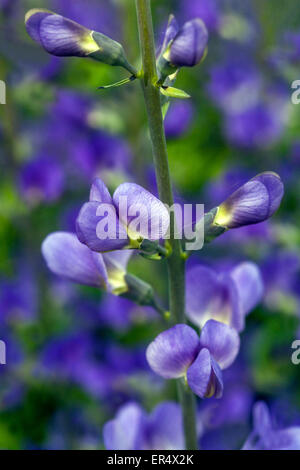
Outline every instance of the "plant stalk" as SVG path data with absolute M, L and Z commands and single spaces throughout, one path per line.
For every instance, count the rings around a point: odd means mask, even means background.
M 168 159 L 167 148 L 161 105 L 160 91 L 157 85 L 157 78 L 155 47 L 152 18 L 150 0 L 136 0 L 136 6 L 143 67 L 142 74 L 142 84 L 149 125 L 158 190 L 161 201 L 171 207 L 174 203 Z M 182 255 L 181 242 L 173 236 L 176 222 L 171 210 L 170 243 L 172 254 L 168 257 L 169 299 L 171 318 L 174 323 L 185 323 L 185 260 Z M 179 399 L 181 404 L 183 414 L 186 449 L 191 450 L 197 449 L 195 410 L 195 396 L 178 380 Z

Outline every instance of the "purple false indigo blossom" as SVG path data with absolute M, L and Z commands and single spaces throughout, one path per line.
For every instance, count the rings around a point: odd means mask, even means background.
M 192 67 L 198 64 L 206 56 L 208 37 L 208 33 L 205 25 L 199 17 L 187 22 L 180 28 L 178 26 L 175 18 L 171 15 L 165 35 L 165 38 L 158 58 L 157 65 L 159 74 L 160 82 L 163 83 L 167 77 L 175 74 L 180 67 Z
M 77 234 L 80 241 L 86 245 L 92 250 L 98 252 L 103 252 L 128 248 L 139 248 L 144 239 L 155 240 L 161 239 L 166 233 L 169 227 L 169 213 L 163 203 L 150 193 L 139 185 L 132 183 L 123 183 L 117 188 L 112 198 L 107 188 L 101 179 L 97 178 L 92 185 L 90 193 L 90 201 L 84 204 L 77 219 Z
M 202 19 L 206 25 L 209 30 L 216 30 L 220 23 L 220 9 L 217 4 L 217 0 L 206 0 L 205 2 L 202 0 L 182 0 L 181 5 L 181 10 L 183 15 L 188 19 L 198 17 Z
M 267 405 L 263 402 L 259 402 L 255 404 L 253 411 L 253 432 L 251 433 L 243 447 L 243 450 L 300 450 L 300 426 L 295 426 L 283 429 L 276 429 L 273 425 Z
M 38 301 L 37 288 L 36 281 L 32 272 L 28 268 L 24 266 L 20 270 L 16 278 L 3 280 L 0 281 L 0 323 L 8 323 L 16 321 L 21 322 L 31 322 L 35 320 L 37 311 Z
M 208 267 L 199 265 L 194 267 L 187 271 L 186 282 L 186 304 L 187 316 L 193 323 L 201 328 L 205 325 L 207 321 L 213 319 L 231 326 L 240 332 L 244 329 L 246 315 L 258 304 L 262 297 L 263 293 L 263 281 L 258 267 L 253 263 L 247 262 L 243 262 L 227 273 L 218 273 L 214 270 Z
M 258 104 L 261 100 L 261 94 L 263 86 L 262 78 L 260 73 L 255 66 L 250 63 L 247 56 L 247 60 L 236 58 L 231 58 L 225 62 L 212 68 L 211 73 L 211 80 L 209 86 L 209 91 L 212 98 L 217 106 L 221 107 L 224 112 L 231 117 L 232 115 L 240 113 Z
M 38 43 L 49 53 L 56 56 L 66 56 L 89 57 L 109 65 L 125 67 L 131 74 L 135 75 L 136 71 L 129 63 L 126 58 L 122 45 L 108 37 L 96 31 L 92 31 L 77 23 L 67 18 L 44 9 L 32 9 L 25 15 L 25 23 L 27 31 L 31 38 Z
M 107 450 L 167 450 L 184 449 L 184 442 L 182 416 L 181 410 L 178 404 L 171 402 L 164 402 L 158 405 L 149 416 L 137 403 L 131 402 L 124 405 L 119 409 L 114 419 L 106 423 L 103 429 L 104 445 Z
M 113 373 L 109 368 L 98 362 L 93 356 L 93 347 L 91 339 L 87 334 L 74 334 L 73 335 L 60 337 L 52 339 L 47 345 L 42 353 L 42 357 L 41 362 L 38 366 L 37 373 L 42 376 L 55 377 L 56 379 L 70 381 L 77 384 L 93 396 L 102 398 L 111 392 Z
M 261 102 L 242 110 L 237 113 L 228 114 L 226 117 L 225 128 L 226 133 L 231 142 L 240 147 L 247 148 L 254 148 L 259 147 L 264 148 L 269 147 L 279 140 L 285 127 L 287 113 L 282 100 L 276 100 L 272 97 L 272 103 L 263 103 Z
M 42 253 L 50 270 L 55 274 L 74 282 L 91 286 L 104 288 L 109 292 L 118 295 L 127 291 L 127 284 L 125 279 L 127 263 L 131 255 L 130 251 L 126 250 L 119 252 L 108 253 L 103 255 L 93 252 L 86 246 L 79 242 L 75 234 L 66 232 L 57 232 L 49 235 L 44 241 L 42 245 Z
M 159 334 L 153 342 L 148 347 L 146 353 L 147 360 L 152 370 L 163 378 L 170 379 L 179 378 L 183 377 L 189 386 L 195 394 L 202 398 L 209 398 L 213 396 L 220 398 L 223 392 L 223 382 L 221 369 L 226 369 L 232 364 L 238 353 L 240 345 L 239 335 L 236 330 L 222 323 L 210 319 L 205 325 L 201 333 L 200 338 L 194 329 L 187 325 L 179 324 Z
M 180 100 L 174 102 L 168 111 L 165 121 L 165 128 L 166 134 L 168 138 L 177 138 L 183 135 L 189 128 L 191 124 L 193 119 L 194 113 L 193 107 L 190 102 L 186 101 L 178 101 Z
M 52 158 L 47 156 L 41 156 L 25 164 L 20 173 L 20 190 L 25 199 L 31 204 L 34 205 L 42 201 L 50 203 L 54 201 L 60 197 L 64 189 L 65 180 L 62 166 Z
M 213 224 L 228 229 L 236 228 L 257 223 L 262 222 L 270 218 L 277 210 L 281 202 L 284 192 L 284 187 L 279 175 L 273 172 L 264 172 L 256 176 L 239 188 L 219 206 Z

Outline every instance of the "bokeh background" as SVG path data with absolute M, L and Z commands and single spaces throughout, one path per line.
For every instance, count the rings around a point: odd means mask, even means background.
M 156 188 L 141 91 L 138 82 L 116 90 L 100 91 L 96 87 L 125 78 L 124 71 L 84 59 L 59 59 L 48 55 L 26 35 L 23 16 L 30 7 L 46 7 L 122 42 L 131 61 L 140 65 L 134 0 L 0 0 L 0 79 L 7 83 L 7 104 L 0 106 L 0 339 L 7 343 L 7 365 L 0 365 L 0 449 L 103 449 L 102 426 L 122 404 L 135 400 L 149 412 L 163 400 L 177 399 L 173 381 L 167 383 L 154 376 L 145 360 L 145 348 L 162 327 L 154 312 L 91 288 L 73 285 L 53 276 L 46 268 L 40 249 L 43 240 L 51 231 L 73 229 L 78 210 L 87 197 L 91 181 L 98 174 L 112 190 L 122 181 L 135 181 L 155 193 Z M 225 375 L 225 394 L 221 400 L 207 400 L 199 404 L 199 425 L 202 447 L 208 449 L 239 449 L 250 431 L 252 404 L 259 399 L 267 401 L 278 426 L 300 425 L 300 367 L 291 363 L 292 342 L 300 336 L 299 322 L 300 306 L 300 107 L 291 103 L 291 83 L 300 77 L 300 4 L 294 0 L 233 0 L 153 0 L 156 41 L 160 44 L 169 13 L 176 13 L 179 23 L 196 16 L 204 18 L 210 33 L 208 57 L 200 67 L 180 72 L 177 85 L 191 94 L 192 100 L 172 102 L 166 122 L 170 163 L 177 201 L 205 203 L 207 209 L 214 207 L 241 184 L 261 171 L 272 170 L 280 173 L 285 185 L 285 197 L 278 213 L 271 221 L 229 232 L 195 256 L 191 263 L 201 262 L 222 270 L 241 260 L 254 260 L 261 270 L 265 287 L 263 301 L 247 319 L 239 358 Z M 135 256 L 130 263 L 130 271 L 154 285 L 161 297 L 166 302 L 166 275 L 164 265 Z

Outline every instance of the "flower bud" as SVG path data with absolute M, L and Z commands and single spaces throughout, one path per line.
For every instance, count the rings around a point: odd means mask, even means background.
M 125 279 L 127 286 L 128 290 L 123 296 L 133 301 L 139 305 L 146 306 L 154 306 L 156 305 L 153 288 L 147 283 L 143 281 L 135 276 L 131 274 L 126 274 Z
M 164 41 L 157 65 L 160 80 L 162 84 L 166 77 L 175 73 L 179 68 L 184 66 L 188 67 L 192 67 L 198 64 L 206 55 L 208 36 L 208 32 L 204 23 L 200 18 L 197 18 L 185 23 L 181 29 L 178 28 L 175 18 L 171 17 L 169 22 Z
M 40 44 L 49 53 L 56 56 L 66 56 L 89 57 L 104 63 L 115 66 L 122 66 L 131 73 L 135 74 L 135 70 L 127 61 L 122 45 L 108 37 L 98 32 L 92 31 L 77 23 L 67 18 L 44 9 L 33 9 L 28 12 L 25 17 L 25 22 L 27 31 L 31 38 Z
M 222 203 L 219 207 L 216 215 L 213 224 L 230 229 L 262 222 L 271 217 L 278 208 L 282 199 L 284 192 L 284 187 L 279 175 L 273 172 L 265 172 L 256 176 L 238 189 Z

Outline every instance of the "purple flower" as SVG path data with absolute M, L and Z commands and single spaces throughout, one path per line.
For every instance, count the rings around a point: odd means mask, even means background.
M 283 102 L 278 107 L 275 102 L 272 106 L 268 104 L 264 104 L 260 102 L 248 108 L 244 109 L 237 113 L 229 114 L 226 118 L 226 133 L 229 139 L 234 143 L 239 146 L 247 148 L 258 147 L 268 147 L 278 140 L 282 133 L 285 120 Z
M 140 405 L 132 402 L 121 407 L 118 411 L 116 417 L 112 420 L 106 423 L 103 429 L 104 445 L 107 450 L 167 450 L 184 449 L 184 442 L 182 418 L 181 410 L 178 404 L 171 402 L 163 402 L 156 407 L 150 415 L 147 415 Z
M 187 316 L 192 322 L 200 327 L 204 326 L 208 320 L 213 319 L 231 326 L 238 331 L 242 331 L 245 323 L 245 317 L 258 303 L 261 299 L 263 292 L 263 284 L 260 272 L 255 263 L 243 262 L 237 266 L 228 273 L 219 273 L 208 267 L 199 265 L 192 268 L 187 272 L 186 286 L 186 304 Z
M 43 156 L 35 159 L 29 162 L 22 168 L 20 176 L 20 190 L 24 197 L 29 203 L 34 204 L 41 201 L 46 202 L 50 202 L 54 201 L 60 197 L 64 189 L 65 181 L 63 170 L 61 166 L 53 158 Z
M 194 393 L 202 398 L 216 396 L 216 398 L 221 398 L 223 391 L 223 385 L 221 369 L 225 369 L 231 365 L 235 359 L 238 353 L 240 344 L 239 336 L 235 329 L 214 320 L 209 320 L 202 330 L 200 339 L 194 329 L 184 324 L 179 324 L 161 333 L 157 337 L 148 347 L 146 353 L 147 361 L 154 372 L 167 379 L 184 377 L 187 383 Z
M 171 64 L 177 67 L 187 66 L 190 67 L 194 66 L 200 62 L 204 56 L 206 50 L 208 38 L 208 33 L 205 25 L 199 17 L 184 24 L 182 28 L 178 32 L 172 42 L 169 49 L 169 57 Z
M 239 113 L 257 104 L 261 100 L 262 82 L 262 77 L 257 69 L 247 61 L 230 58 L 228 61 L 212 68 L 211 73 L 211 81 L 209 85 L 209 91 L 211 96 L 215 103 L 223 109 L 226 114 Z
M 179 101 L 179 100 L 172 104 L 166 116 L 165 123 L 165 129 L 167 137 L 175 138 L 179 137 L 187 131 L 192 121 L 194 113 L 193 107 L 190 102 L 186 101 Z
M 153 317 L 155 318 L 155 313 L 153 309 L 145 307 L 142 308 L 136 305 L 131 301 L 122 297 L 112 295 L 108 295 L 101 301 L 100 310 L 100 318 L 103 323 L 115 329 L 122 331 L 129 329 L 135 321 L 138 325 L 139 324 L 148 320 Z
M 49 269 L 55 274 L 74 282 L 103 288 L 117 295 L 127 291 L 127 285 L 125 279 L 126 267 L 131 254 L 128 250 L 120 252 L 108 253 L 103 255 L 93 252 L 86 246 L 79 242 L 75 234 L 66 232 L 57 232 L 49 235 L 44 241 L 42 245 L 42 252 Z
M 99 178 L 93 183 L 90 194 L 90 201 L 83 206 L 79 214 L 77 221 L 77 234 L 80 241 L 85 244 L 93 251 L 102 252 L 121 249 L 127 247 L 134 248 L 138 248 L 143 239 L 158 240 L 164 236 L 169 226 L 169 213 L 164 204 L 154 196 L 139 185 L 131 183 L 123 183 L 117 188 L 112 198 L 104 183 Z
M 296 426 L 283 429 L 278 429 L 274 428 L 267 405 L 263 402 L 259 402 L 255 404 L 253 411 L 253 430 L 243 447 L 243 450 L 300 450 L 300 427 Z
M 263 277 L 266 288 L 266 292 L 264 300 L 270 310 L 275 310 L 279 309 L 287 312 L 297 314 L 299 311 L 300 304 L 299 293 L 299 278 L 300 258 L 298 253 L 291 251 L 283 251 L 278 253 L 272 253 L 272 255 L 264 261 L 262 268 Z
M 31 38 L 38 43 L 49 53 L 56 56 L 66 56 L 89 57 L 107 64 L 126 68 L 129 72 L 135 74 L 135 70 L 127 61 L 122 45 L 102 34 L 88 29 L 81 25 L 67 18 L 44 9 L 33 9 L 28 12 L 25 17 L 25 22 L 27 31 Z
M 277 210 L 281 202 L 284 192 L 284 187 L 279 175 L 273 172 L 265 172 L 256 176 L 238 189 L 219 206 L 218 211 L 214 220 L 214 224 L 224 227 L 228 229 L 242 227 L 240 226 L 255 224 L 263 221 L 271 217 Z
M 216 0 L 206 0 L 205 2 L 202 0 L 182 0 L 182 11 L 184 15 L 187 19 L 198 17 L 202 19 L 206 25 L 209 30 L 214 30 L 218 27 L 220 19 L 220 15 Z
M 157 54 L 157 56 L 161 54 L 162 53 L 164 53 L 170 43 L 175 37 L 179 30 L 179 26 L 176 19 L 173 15 L 170 15 L 168 22 L 168 24 L 164 35 L 163 42 Z
M 37 372 L 42 375 L 53 376 L 62 380 L 71 381 L 79 385 L 92 395 L 99 398 L 104 396 L 111 391 L 112 377 L 112 373 L 109 368 L 96 361 L 93 356 L 92 344 L 90 337 L 84 334 L 74 334 L 69 336 L 56 338 L 48 343 L 42 354 L 42 360 Z
M 232 424 L 243 423 L 247 421 L 252 405 L 252 394 L 249 388 L 237 381 L 237 383 L 230 381 L 228 384 L 224 376 L 224 393 L 222 398 L 218 401 L 214 399 L 212 400 L 203 402 L 203 408 L 201 411 L 201 418 L 207 428 L 219 428 L 227 424 Z
M 38 299 L 36 281 L 33 276 L 31 271 L 26 267 L 21 269 L 16 278 L 12 279 L 8 279 L 0 282 L 0 322 L 21 321 L 30 322 L 35 319 L 37 310 L 37 297 Z
M 157 66 L 161 84 L 166 78 L 175 74 L 178 69 L 183 66 L 192 67 L 198 64 L 206 55 L 208 38 L 208 33 L 205 25 L 201 19 L 197 18 L 187 22 L 179 29 L 175 18 L 172 15 L 169 20 L 162 47 L 161 47 L 158 55 Z
M 108 34 L 112 31 L 122 35 L 122 28 L 118 21 L 117 8 L 112 2 L 101 1 L 95 0 L 89 0 L 89 7 L 86 9 L 86 0 L 76 0 L 76 2 L 71 2 L 68 0 L 52 0 L 53 9 L 59 9 L 62 15 L 72 19 L 84 25 L 91 25 L 91 29 L 104 32 L 104 34 Z

